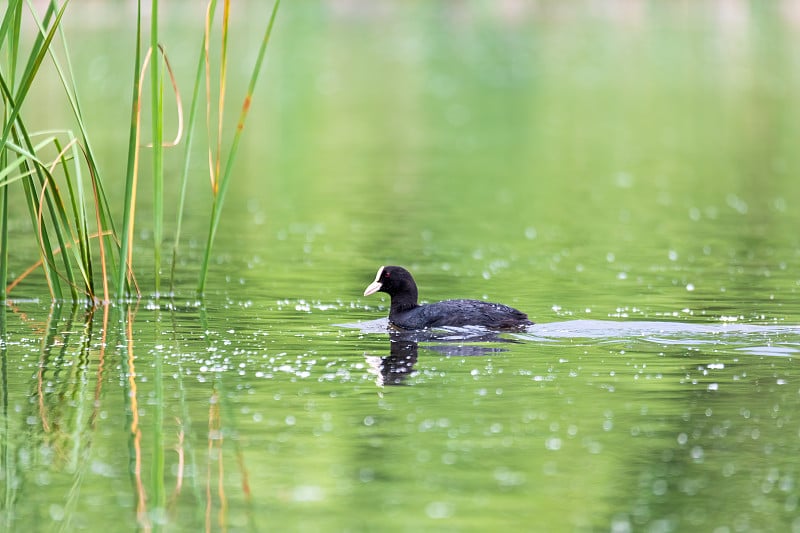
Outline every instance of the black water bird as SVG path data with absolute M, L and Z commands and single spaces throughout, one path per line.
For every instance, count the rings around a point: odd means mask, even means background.
M 448 300 L 419 306 L 417 285 L 409 271 L 400 266 L 383 266 L 378 270 L 375 280 L 365 290 L 364 295 L 367 296 L 379 291 L 389 294 L 391 301 L 389 321 L 393 326 L 403 329 L 412 330 L 448 326 L 454 327 L 471 326 L 480 326 L 491 329 L 518 330 L 533 324 L 523 312 L 502 304 L 466 299 Z

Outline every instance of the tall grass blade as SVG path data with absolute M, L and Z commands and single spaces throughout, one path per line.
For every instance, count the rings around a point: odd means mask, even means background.
M 260 46 L 258 55 L 254 65 L 247 91 L 242 107 L 236 129 L 228 155 L 224 171 L 219 180 L 219 187 L 214 196 L 209 229 L 205 250 L 201 265 L 200 277 L 197 291 L 200 295 L 204 293 L 212 247 L 220 219 L 221 211 L 232 173 L 233 166 L 240 142 L 246 119 L 250 110 L 251 101 L 263 62 L 280 3 L 280 0 L 276 0 Z
M 103 291 L 103 302 L 106 303 L 110 301 L 110 295 L 108 283 L 111 275 L 107 265 L 107 257 L 104 242 L 103 229 L 104 223 L 101 214 L 99 192 L 99 180 L 96 175 L 92 172 L 92 188 L 96 209 L 95 213 L 97 217 L 95 221 L 98 228 L 98 243 L 100 251 Z M 113 239 L 113 235 L 110 237 Z
M 48 0 L 40 18 L 34 0 L 9 0 L 0 22 L 0 45 L 7 53 L 6 72 L 0 71 L 0 92 L 4 102 L 4 119 L 0 138 L 0 287 L 8 287 L 9 223 L 8 209 L 12 183 L 21 182 L 24 200 L 37 237 L 44 274 L 52 299 L 62 299 L 67 287 L 74 302 L 82 295 L 94 298 L 98 271 L 92 238 L 98 238 L 104 300 L 113 290 L 119 300 L 131 295 L 134 286 L 138 293 L 132 273 L 133 228 L 135 219 L 143 77 L 147 61 L 142 62 L 142 38 L 143 12 L 142 0 L 137 0 L 136 42 L 122 232 L 118 242 L 114 221 L 85 124 L 64 31 L 60 26 L 70 0 Z M 274 2 L 232 141 L 223 161 L 222 140 L 225 110 L 228 44 L 231 2 L 225 0 L 222 28 L 216 139 L 208 139 L 215 156 L 210 159 L 213 197 L 207 241 L 197 292 L 204 292 L 212 249 L 242 132 L 280 3 Z M 38 152 L 43 145 L 34 146 L 20 111 L 48 55 L 52 61 L 78 126 L 78 134 L 64 140 L 56 135 L 50 139 L 59 155 L 53 163 L 44 163 Z M 164 54 L 163 63 L 151 67 L 150 80 L 152 144 L 154 281 L 156 297 L 160 297 L 164 224 L 164 66 L 172 73 Z M 206 65 L 206 85 L 209 90 L 208 47 L 211 23 L 217 2 L 210 0 L 205 39 L 205 52 L 198 61 L 177 217 L 178 221 L 170 275 L 170 293 L 174 289 L 175 269 L 187 191 L 192 135 L 199 103 L 199 90 L 203 61 Z M 29 7 L 37 30 L 27 53 L 20 54 L 20 30 L 23 25 L 22 10 L 26 3 Z M 156 54 L 159 49 L 159 1 L 150 0 L 150 50 Z M 66 61 L 60 61 L 53 45 L 56 34 L 60 35 Z M 88 167 L 90 188 L 85 187 L 84 172 Z M 109 289 L 109 277 L 115 281 Z M 11 156 L 12 150 L 22 157 Z
M 201 51 L 199 56 L 189 113 L 186 134 L 186 145 L 184 155 L 184 162 L 180 179 L 180 188 L 176 218 L 176 228 L 173 246 L 170 274 L 170 293 L 174 293 L 175 283 L 175 272 L 182 231 L 182 222 L 188 185 L 188 180 L 194 136 L 194 128 L 198 107 L 200 83 L 203 77 L 203 67 L 205 63 L 205 58 L 203 51 L 205 44 L 205 37 L 201 45 Z
M 8 187 L 0 187 L 0 292 L 0 307 L 5 308 L 4 303 L 6 299 L 7 287 L 8 283 L 7 279 L 8 275 Z M 6 159 L 6 151 L 0 152 L 0 167 L 4 166 Z
M 123 209 L 123 222 L 120 249 L 120 268 L 118 272 L 117 287 L 117 299 L 121 300 L 130 295 L 130 286 L 129 282 L 132 266 L 133 226 L 136 200 L 135 185 L 135 176 L 138 153 L 138 119 L 140 103 L 140 80 L 141 42 L 142 9 L 141 0 L 137 1 L 137 22 L 131 110 L 129 130 L 128 155 L 125 184 L 125 191 Z
M 37 269 L 42 266 L 44 260 L 40 259 L 31 265 L 6 286 L 6 294 L 10 293 L 17 285 Z M 94 233 L 88 236 L 91 239 L 101 237 L 105 237 L 108 235 L 101 235 L 97 233 Z M 53 254 L 56 255 L 63 252 L 60 248 L 53 249 Z M 106 234 L 111 233 L 108 230 Z
M 77 165 L 76 140 L 72 139 L 67 147 L 62 149 L 60 142 L 55 137 L 50 139 L 59 152 L 55 160 L 49 166 L 31 154 L 30 161 L 24 160 L 24 164 L 32 163 L 34 170 L 25 174 L 38 176 L 40 180 L 40 191 L 34 202 L 37 207 L 35 226 L 40 236 L 45 230 L 44 205 L 47 205 L 54 231 L 63 249 L 65 245 L 64 236 L 69 236 L 68 244 L 74 243 L 78 245 L 72 247 L 76 265 L 83 282 L 81 291 L 91 298 L 93 294 L 91 267 L 91 259 L 87 257 L 88 251 L 89 234 L 85 219 L 85 213 L 82 213 L 82 191 L 75 191 L 67 162 L 66 153 L 71 150 L 73 162 Z M 53 172 L 60 163 L 66 176 L 75 229 L 71 225 L 65 202 L 55 181 Z M 64 260 L 73 295 L 73 301 L 77 301 L 78 289 L 74 278 L 70 276 L 71 269 L 69 261 Z M 40 147 L 34 147 L 26 137 L 27 148 L 19 149 L 23 153 L 33 153 Z
M 208 149 L 208 164 L 210 179 L 212 190 L 212 195 L 216 195 L 217 188 L 218 170 L 214 161 L 214 156 L 212 148 L 212 141 L 213 137 L 211 131 L 211 79 L 210 52 L 211 34 L 216 11 L 216 0 L 211 0 L 207 9 L 206 18 L 203 53 L 205 68 L 206 104 L 206 122 Z
M 153 231 L 155 296 L 159 298 L 160 288 L 161 264 L 161 250 L 163 238 L 163 103 L 161 70 L 156 63 L 159 58 L 158 25 L 158 0 L 152 0 L 151 7 L 151 32 L 150 47 L 152 54 L 152 62 L 150 70 L 151 108 L 153 155 L 152 159 L 153 169 L 153 205 L 154 227 Z
M 227 78 L 227 68 L 228 32 L 230 16 L 230 0 L 224 0 L 223 13 L 220 59 L 219 87 L 218 100 L 217 133 L 217 142 L 213 176 L 216 178 L 213 184 L 213 193 L 216 194 L 218 190 L 222 152 L 222 144 L 224 121 L 225 98 L 226 94 Z M 211 148 L 211 143 L 209 139 L 209 148 Z
M 0 28 L 0 46 L 5 45 L 7 51 L 9 80 L 12 87 L 15 82 L 16 66 L 19 44 L 21 13 L 22 5 L 20 0 L 9 0 Z M 0 289 L 2 293 L 0 299 L 1 312 L 5 313 L 5 306 L 1 304 L 6 300 L 6 291 L 8 271 L 8 187 L 0 187 Z M 5 169 L 8 164 L 8 152 L 7 145 L 3 144 L 0 148 L 0 168 Z M 9 106 L 4 105 L 4 125 L 10 123 Z M 4 315 L 0 325 L 4 327 Z M 2 355 L 6 355 L 4 345 Z M 2 363 L 5 365 L 5 356 Z
M 20 84 L 13 99 L 15 103 L 10 107 L 11 112 L 4 126 L 2 137 L 0 139 L 0 146 L 4 145 L 8 138 L 12 127 L 16 121 L 23 102 L 30 88 L 50 45 L 66 8 L 70 0 L 66 0 L 58 12 L 56 17 L 46 35 L 38 34 L 32 50 L 36 53 L 32 53 L 20 80 Z M 45 17 L 45 22 L 49 19 L 49 15 L 52 9 L 51 4 Z
M 66 248 L 68 243 L 76 242 L 80 245 L 71 247 L 75 256 L 75 265 L 83 280 L 84 291 L 89 297 L 93 296 L 90 284 L 90 277 L 83 264 L 81 254 L 81 243 L 71 227 L 65 202 L 52 174 L 53 168 L 48 169 L 38 161 L 34 162 L 37 169 L 42 168 L 38 172 L 44 179 L 40 187 L 39 209 L 37 221 L 37 227 L 40 232 L 45 224 L 43 217 L 44 213 L 42 205 L 43 201 L 47 204 L 50 219 L 54 231 L 62 248 Z M 73 302 L 78 300 L 78 292 L 77 278 L 72 274 L 73 270 L 66 254 L 64 254 L 64 264 L 70 286 Z M 58 158 L 53 164 L 53 167 L 57 164 Z M 59 158 L 64 156 L 61 152 Z
M 36 37 L 29 58 L 14 95 L 12 96 L 11 84 L 0 74 L 0 85 L 6 105 L 7 114 L 0 145 L 5 147 L 11 136 L 16 144 L 24 146 L 28 151 L 33 152 L 32 144 L 23 122 L 19 118 L 20 109 L 47 52 L 69 1 L 67 1 L 56 11 L 54 3 L 49 5 L 44 19 L 50 28 L 45 32 L 43 27 Z M 22 180 L 31 219 L 38 232 L 44 262 L 49 268 L 54 266 L 52 253 L 46 228 L 37 224 L 39 209 L 39 201 L 36 191 L 36 181 L 43 192 L 47 182 L 46 171 L 40 164 L 33 162 L 31 170 L 25 162 L 26 172 L 32 170 L 31 176 Z M 52 298 L 61 297 L 60 284 L 56 275 L 46 267 L 45 272 Z M 57 208 L 50 194 L 42 194 L 50 216 L 55 220 Z M 66 276 L 70 282 L 73 299 L 77 296 L 74 286 L 74 276 L 67 260 L 64 264 Z M 65 244 L 63 232 L 58 223 L 54 222 L 53 231 L 62 249 Z M 18 27 L 15 26 L 14 35 L 18 37 Z
M 39 199 L 35 186 L 37 181 L 42 187 L 46 180 L 41 176 L 41 166 L 34 163 L 33 166 L 28 160 L 24 160 L 22 166 L 23 173 L 29 175 L 22 181 L 25 199 L 32 225 L 38 232 L 40 248 L 44 273 L 52 299 L 58 299 L 63 295 L 59 278 L 55 271 L 55 260 L 47 226 L 38 225 L 38 214 L 40 210 Z M 4 80 L 0 74 L 0 85 L 7 100 L 11 101 L 10 95 L 6 93 L 7 88 Z M 56 229 L 56 237 L 63 248 L 63 240 Z M 68 261 L 66 261 L 67 276 L 72 276 Z M 21 144 L 16 132 L 14 132 L 14 139 L 17 144 Z M 30 142 L 26 142 L 28 151 L 32 151 Z M 50 204 L 50 197 L 47 195 L 47 203 Z M 21 123 L 19 127 L 25 133 Z
M 60 31 L 61 40 L 65 55 L 66 69 L 62 68 L 55 53 L 50 50 L 52 60 L 60 79 L 74 116 L 78 125 L 84 158 L 89 172 L 92 177 L 98 233 L 103 237 L 97 241 L 101 249 L 100 257 L 102 262 L 104 287 L 107 289 L 108 276 L 116 274 L 117 264 L 114 255 L 110 256 L 111 261 L 106 261 L 105 249 L 106 245 L 112 250 L 116 247 L 115 240 L 116 231 L 108 200 L 99 177 L 99 171 L 83 116 L 73 70 L 70 59 L 70 55 L 65 33 Z M 82 208 L 79 213 L 79 219 L 84 227 L 88 226 L 88 217 L 83 200 L 83 181 L 81 177 L 81 166 L 76 163 L 75 170 L 77 178 L 75 182 L 77 186 Z M 85 268 L 91 270 L 91 248 L 88 239 L 84 246 L 86 252 L 84 256 Z M 33 11 L 33 17 L 43 33 L 42 25 Z M 77 163 L 77 148 L 73 149 L 74 159 Z M 88 235 L 88 229 L 84 229 L 83 236 Z M 51 0 L 51 6 L 55 7 L 55 0 Z M 108 298 L 107 290 L 105 290 L 105 298 Z M 107 227 L 111 231 L 103 231 Z
M 9 0 L 0 28 L 0 46 L 5 45 L 7 50 L 9 81 L 12 88 L 15 82 L 19 44 L 22 5 L 21 0 Z M 6 292 L 8 269 L 8 187 L 0 187 L 0 288 L 2 292 L 0 296 L 0 306 L 6 299 Z M 0 168 L 5 169 L 8 163 L 8 150 L 4 143 L 0 148 Z M 9 105 L 4 105 L 4 127 L 11 122 L 9 114 Z M 3 314 L 2 327 L 5 325 Z M 1 312 L 5 312 L 4 304 Z M 5 348 L 2 354 L 5 355 Z
M 60 155 L 61 167 L 64 174 L 72 210 L 74 229 L 76 233 L 74 242 L 76 242 L 79 253 L 76 258 L 83 274 L 86 288 L 89 296 L 94 298 L 94 286 L 92 260 L 90 246 L 88 222 L 86 213 L 82 183 L 76 150 L 76 142 L 73 140 L 68 148 L 72 150 L 73 158 L 75 162 L 75 169 L 78 175 L 73 179 L 60 142 L 55 138 L 54 143 Z M 68 223 L 65 216 L 64 222 Z
M 107 238 L 113 238 L 111 231 L 89 234 L 88 216 L 83 203 L 82 179 L 72 179 L 68 163 L 71 160 L 75 168 L 79 170 L 80 154 L 87 155 L 78 150 L 79 145 L 73 136 L 67 147 L 62 149 L 61 144 L 56 137 L 50 136 L 31 149 L 37 153 L 48 144 L 54 145 L 59 151 L 57 158 L 50 164 L 42 162 L 29 150 L 9 143 L 10 148 L 15 152 L 26 156 L 17 159 L 0 172 L 0 178 L 30 163 L 42 168 L 47 179 L 40 195 L 48 194 L 54 198 L 54 203 L 58 208 L 58 218 L 55 222 L 64 228 L 65 234 L 71 234 L 71 241 L 67 243 L 67 248 L 72 248 L 77 268 L 83 279 L 83 286 L 80 290 L 90 298 L 94 296 L 93 279 L 89 245 L 92 239 L 99 237 L 101 266 L 104 297 L 108 298 L 107 273 L 107 265 L 103 241 Z M 58 164 L 62 167 L 66 178 L 72 215 L 71 223 L 54 180 L 53 171 Z M 7 184 L 34 175 L 35 169 L 0 182 L 5 192 Z M 32 269 L 42 265 L 43 261 L 39 260 L 33 267 L 16 278 L 13 283 L 6 285 L 6 291 L 10 291 L 16 284 L 29 274 Z M 37 225 L 40 229 L 44 227 L 42 219 L 42 202 L 40 198 L 36 203 L 39 207 Z M 93 192 L 96 207 L 101 205 L 94 183 L 97 181 L 92 173 Z M 102 227 L 99 208 L 96 212 L 96 222 L 98 227 Z M 59 254 L 63 248 L 55 248 L 53 255 Z M 72 156 L 67 157 L 68 151 Z
M 9 33 L 12 32 L 6 44 L 8 48 L 9 70 L 9 75 L 13 81 L 16 70 L 16 59 L 18 55 L 20 30 L 22 11 L 22 0 L 9 0 L 6 9 L 2 22 L 0 24 L 0 43 L 5 42 Z
M 201 43 L 192 95 L 188 120 L 185 151 L 184 156 L 184 162 L 180 180 L 180 189 L 178 207 L 176 219 L 176 230 L 173 246 L 170 277 L 170 293 L 174 292 L 175 280 L 175 272 L 182 231 L 182 222 L 188 185 L 188 180 L 194 136 L 194 128 L 197 115 L 201 82 L 204 78 L 204 68 L 208 62 L 208 50 L 211 22 L 213 20 L 216 8 L 216 0 L 211 0 L 206 10 L 206 29 Z M 208 83 L 208 79 L 206 75 L 207 86 L 207 95 L 210 90 Z M 213 186 L 213 172 L 212 174 L 212 188 Z M 209 105 L 207 101 L 207 114 Z M 210 70 L 206 67 L 206 73 Z
M 30 152 L 26 149 L 12 142 L 7 142 L 4 148 L 3 154 L 7 156 L 7 151 L 14 152 L 20 156 L 10 162 L 6 160 L 5 165 L 0 168 L 0 186 L 6 186 L 16 181 L 23 179 L 27 174 L 18 173 L 15 177 L 7 177 L 19 169 L 26 160 L 37 160 L 36 153 L 55 141 L 56 136 L 48 136 L 41 142 L 33 147 L 35 152 Z
M 0 306 L 4 312 L 8 281 L 7 282 L 8 274 L 8 187 L 0 185 L 0 292 Z M 0 152 L 0 168 L 6 168 L 8 157 L 8 152 L 4 147 Z

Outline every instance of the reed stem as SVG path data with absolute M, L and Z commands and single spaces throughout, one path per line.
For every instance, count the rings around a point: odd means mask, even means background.
M 262 39 L 257 58 L 252 71 L 246 95 L 241 109 L 239 118 L 228 155 L 225 168 L 219 180 L 219 186 L 214 195 L 206 246 L 201 266 L 200 277 L 197 290 L 198 295 L 203 295 L 205 287 L 212 247 L 221 217 L 221 212 L 227 190 L 229 186 L 233 167 L 235 161 L 246 119 L 248 115 L 255 88 L 261 69 L 280 3 L 280 0 L 275 0 L 269 21 Z

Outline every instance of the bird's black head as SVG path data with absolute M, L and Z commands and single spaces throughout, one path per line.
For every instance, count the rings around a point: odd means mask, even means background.
M 378 271 L 375 279 L 366 289 L 364 293 L 365 296 L 378 292 L 384 292 L 390 295 L 392 302 L 392 307 L 402 306 L 403 307 L 415 307 L 417 304 L 417 286 L 410 272 L 404 268 L 399 266 L 383 266 Z

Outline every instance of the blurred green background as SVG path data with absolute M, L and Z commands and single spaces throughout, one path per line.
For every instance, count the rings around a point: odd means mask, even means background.
M 35 276 L 17 288 L 4 320 L 3 521 L 13 529 L 124 529 L 288 531 L 482 531 L 496 526 L 515 531 L 798 531 L 798 392 L 800 225 L 800 2 L 738 1 L 283 1 L 249 119 L 214 253 L 205 302 L 198 308 L 193 296 L 211 201 L 205 150 L 194 153 L 185 245 L 178 266 L 178 296 L 170 305 L 151 302 L 152 228 L 147 180 L 142 181 L 135 264 L 146 296 L 129 314 L 117 308 L 108 319 L 46 304 L 46 286 Z M 385 333 L 340 325 L 385 317 L 387 299 L 360 296 L 382 264 L 402 264 L 414 272 L 424 301 L 461 297 L 502 301 L 526 311 L 538 324 L 557 324 L 545 333 L 463 345 L 490 348 L 475 358 L 448 343 L 422 342 L 406 387 L 376 387 L 376 369 L 395 346 Z M 65 21 L 72 60 L 108 192 L 121 207 L 129 118 L 134 6 L 126 2 L 69 5 Z M 232 132 L 254 55 L 272 4 L 233 3 L 227 130 Z M 173 1 L 161 12 L 163 41 L 187 103 L 202 33 L 204 5 Z M 71 120 L 53 85 L 40 83 L 25 106 L 26 119 L 43 130 Z M 22 203 L 12 205 L 11 278 L 38 257 Z M 167 152 L 167 221 L 170 230 L 183 150 Z M 153 504 L 157 491 L 172 493 L 162 509 Z M 151 467 L 158 456 L 167 458 L 163 476 Z M 658 321 L 668 326 L 629 326 L 631 320 Z M 131 427 L 134 412 L 140 416 L 141 442 Z M 573 319 L 601 319 L 607 326 L 577 322 Z

